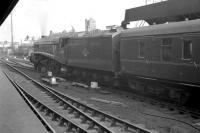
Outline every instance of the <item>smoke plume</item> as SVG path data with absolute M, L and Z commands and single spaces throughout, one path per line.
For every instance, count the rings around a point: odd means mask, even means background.
M 41 0 L 39 3 L 38 16 L 39 24 L 41 32 L 41 35 L 47 35 L 47 29 L 48 15 L 47 6 L 48 8 L 47 4 L 48 6 L 48 0 Z

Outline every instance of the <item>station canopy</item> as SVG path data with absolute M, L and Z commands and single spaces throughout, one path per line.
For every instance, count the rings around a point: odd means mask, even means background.
M 2 0 L 0 4 L 0 8 L 1 6 L 0 11 L 0 26 L 2 24 L 12 10 L 15 6 L 17 4 L 18 0 L 8 0 L 4 1 Z
M 167 0 L 169 1 L 165 1 L 148 5 L 134 8 L 128 9 L 126 10 L 125 14 L 125 18 L 122 24 L 127 24 L 131 22 L 132 21 L 144 20 L 145 21 L 149 24 L 151 25 L 155 23 L 155 24 L 159 24 L 163 23 L 170 22 L 184 21 L 186 18 L 190 20 L 196 19 L 200 18 L 200 0 Z

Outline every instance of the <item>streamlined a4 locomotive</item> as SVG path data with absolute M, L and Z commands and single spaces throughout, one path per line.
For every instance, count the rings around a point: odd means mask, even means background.
M 130 29 L 119 32 L 112 32 L 108 31 L 98 35 L 73 37 L 69 37 L 68 35 L 61 37 L 55 37 L 49 36 L 35 42 L 34 49 L 35 51 L 32 55 L 31 60 L 39 71 L 43 67 L 50 70 L 55 74 L 60 74 L 64 76 L 68 76 L 72 75 L 78 78 L 86 79 L 90 81 L 95 80 L 100 82 L 100 84 L 115 82 L 113 81 L 118 78 L 116 85 L 123 83 L 124 85 L 132 88 L 132 90 L 160 96 L 167 99 L 167 98 L 179 100 L 182 100 L 187 98 L 191 92 L 190 87 L 198 87 L 200 84 L 200 56 L 199 52 L 200 46 L 199 44 L 200 40 L 200 20 L 193 20 L 189 21 L 179 22 Z M 164 87 L 161 83 L 170 85 L 172 87 Z M 177 87 L 179 86 L 188 86 L 186 87 Z
M 119 89 L 128 90 L 145 95 L 179 103 L 183 103 L 189 99 L 193 98 L 194 99 L 198 97 L 200 86 L 200 56 L 199 52 L 200 48 L 200 19 L 194 19 L 196 20 L 191 20 L 153 25 L 113 32 L 114 31 L 105 31 L 93 34 L 75 33 L 68 33 L 64 35 L 54 36 L 54 35 L 42 38 L 34 43 L 34 53 L 32 53 L 31 60 L 34 64 L 36 69 L 40 71 L 42 67 L 52 71 L 54 75 L 59 75 L 65 77 L 74 77 L 78 80 L 93 81 L 98 81 L 100 85 L 112 85 Z

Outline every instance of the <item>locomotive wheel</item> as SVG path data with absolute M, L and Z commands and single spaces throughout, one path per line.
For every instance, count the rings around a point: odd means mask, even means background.
M 185 92 L 182 92 L 180 95 L 179 103 L 182 105 L 186 104 L 189 99 L 190 96 L 189 93 Z
M 109 81 L 109 77 L 106 75 L 104 75 L 103 78 L 104 82 L 108 82 Z
M 77 70 L 73 69 L 75 70 L 72 70 L 72 75 L 75 77 L 77 77 L 78 73 Z
M 34 70 L 38 71 L 37 70 L 37 66 L 38 65 L 34 64 Z
M 69 68 L 67 68 L 67 72 L 66 75 L 67 77 L 71 77 L 72 75 L 72 70 L 69 66 Z
M 57 64 L 53 62 L 49 62 L 51 63 L 47 63 L 49 64 L 48 67 L 49 67 L 48 70 L 52 71 L 53 75 L 58 75 L 60 72 L 60 66 Z
M 88 79 L 87 76 L 86 71 L 85 70 L 81 70 L 80 72 L 80 76 L 82 80 L 86 81 Z
M 97 81 L 98 79 L 98 75 L 95 73 L 93 73 L 92 76 L 92 80 Z
M 40 64 L 38 64 L 36 69 L 37 69 L 38 72 L 41 72 L 42 65 Z
M 60 67 L 58 66 L 54 66 L 54 71 L 57 76 L 60 72 Z
M 120 86 L 120 82 L 118 78 L 114 78 L 113 81 L 113 85 L 115 88 L 119 88 Z
M 78 81 L 82 79 L 80 70 L 76 70 L 76 76 L 75 74 L 77 81 L 78 79 Z
M 87 79 L 90 80 L 92 79 L 92 73 L 88 71 L 87 74 Z
M 46 73 L 47 72 L 47 68 L 44 66 L 42 66 L 41 69 L 41 73 Z

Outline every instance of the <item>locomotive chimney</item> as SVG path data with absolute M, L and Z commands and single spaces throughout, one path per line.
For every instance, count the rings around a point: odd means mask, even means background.
M 47 0 L 43 0 L 41 1 L 40 2 L 38 8 L 38 20 L 41 32 L 41 38 L 42 38 L 46 37 L 47 33 L 46 30 L 47 32 L 47 25 L 48 15 L 48 11 L 46 7 L 47 6 L 42 6 L 47 4 Z
M 41 39 L 42 38 L 48 37 L 45 35 L 41 35 Z

